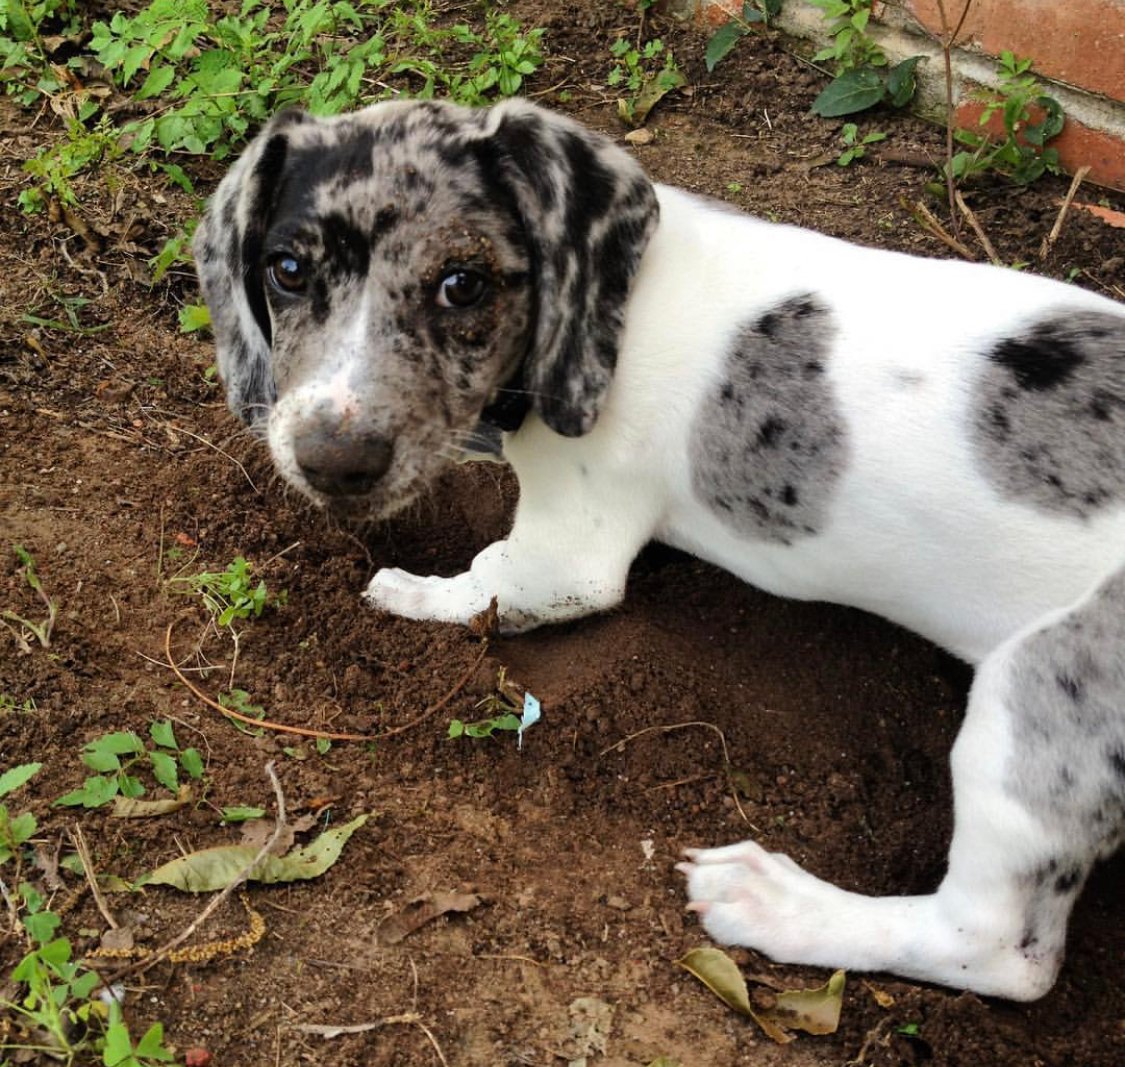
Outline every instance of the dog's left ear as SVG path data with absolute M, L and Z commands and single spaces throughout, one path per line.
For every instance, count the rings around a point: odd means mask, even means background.
M 497 149 L 498 179 L 513 195 L 531 252 L 536 319 L 534 337 L 521 384 L 530 394 L 532 406 L 552 429 L 564 436 L 581 436 L 592 429 L 613 375 L 628 296 L 639 261 L 658 220 L 658 204 L 652 183 L 627 151 L 571 120 L 517 99 L 493 107 L 486 125 L 487 141 Z

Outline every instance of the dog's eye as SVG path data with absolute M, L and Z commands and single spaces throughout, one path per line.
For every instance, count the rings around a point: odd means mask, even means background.
M 446 272 L 439 281 L 435 299 L 439 307 L 461 309 L 476 305 L 483 299 L 488 287 L 487 278 L 479 272 L 462 268 L 458 268 Z
M 280 253 L 271 257 L 267 265 L 267 274 L 272 285 L 280 292 L 287 295 L 299 294 L 306 288 L 307 282 L 305 267 L 302 261 L 294 255 L 287 253 Z

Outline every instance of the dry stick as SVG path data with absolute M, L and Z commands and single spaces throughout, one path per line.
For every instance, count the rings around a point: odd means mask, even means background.
M 953 171 L 954 114 L 953 99 L 952 50 L 954 43 L 964 24 L 973 0 L 965 0 L 959 20 L 951 33 L 949 29 L 948 20 L 943 0 L 937 0 L 942 29 L 941 45 L 943 54 L 946 104 L 946 182 L 951 220 L 956 238 L 960 238 L 958 218 L 955 205 L 956 186 Z
M 335 1025 L 301 1024 L 292 1028 L 299 1032 L 323 1037 L 327 1040 L 341 1036 L 366 1033 L 392 1025 L 404 1024 L 417 1026 L 427 1037 L 443 1067 L 448 1067 L 448 1062 L 432 1032 L 422 1021 L 422 1017 L 416 1010 L 398 1015 L 388 1016 L 368 1023 L 352 1025 Z
M 110 911 L 97 883 L 97 878 L 93 868 L 92 860 L 80 825 L 76 822 L 70 834 L 72 842 L 82 864 L 84 873 L 96 905 L 105 920 L 111 929 L 118 929 L 119 925 Z
M 992 264 L 1003 267 L 1003 262 L 997 254 L 994 247 L 974 213 L 965 201 L 960 190 L 955 190 L 955 202 L 973 230 Z
M 374 734 L 358 734 L 335 732 L 298 727 L 244 715 L 213 700 L 187 679 L 172 657 L 171 647 L 172 622 L 166 630 L 165 649 L 167 663 L 182 684 L 202 702 L 225 716 L 255 727 L 308 737 L 339 741 L 367 742 L 386 739 L 407 731 L 422 723 L 447 705 L 468 682 L 483 661 L 488 651 L 488 641 L 483 641 L 478 655 L 470 666 L 445 695 L 412 720 L 401 726 Z
M 911 210 L 916 220 L 922 228 L 933 235 L 966 260 L 975 261 L 976 257 L 964 244 L 948 233 L 945 229 L 924 203 L 918 201 Z
M 715 724 L 704 721 L 694 720 L 676 724 L 650 726 L 627 736 L 602 750 L 598 755 L 599 760 L 613 750 L 621 751 L 626 744 L 648 733 L 654 732 L 667 733 L 691 727 L 702 727 L 713 731 L 719 738 L 723 754 L 724 769 L 727 773 L 728 783 L 731 787 L 731 796 L 736 808 L 743 819 L 757 834 L 762 832 L 751 823 L 739 801 L 736 790 L 730 780 L 729 772 L 731 764 L 724 734 Z
M 277 806 L 277 816 L 274 831 L 252 860 L 218 893 L 189 925 L 178 935 L 151 953 L 124 968 L 106 981 L 108 985 L 131 973 L 142 973 L 161 961 L 170 953 L 190 938 L 203 923 L 207 921 L 248 878 L 265 858 L 273 851 L 286 827 L 286 813 L 285 798 L 275 770 L 274 761 L 266 763 L 265 769 L 274 790 Z
M 1050 233 L 1046 236 L 1041 244 L 1038 255 L 1041 261 L 1046 260 L 1058 238 L 1061 232 L 1066 217 L 1080 185 L 1091 169 L 1089 165 L 1082 165 L 1075 173 L 1068 191 L 1059 211 Z

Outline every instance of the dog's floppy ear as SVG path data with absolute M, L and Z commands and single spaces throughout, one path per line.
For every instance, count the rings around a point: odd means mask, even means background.
M 529 392 L 532 405 L 551 429 L 565 436 L 579 436 L 591 431 L 612 378 L 630 285 L 659 214 L 655 191 L 641 168 L 625 150 L 571 120 L 515 99 L 493 107 L 485 130 L 497 151 L 498 178 L 513 195 L 531 252 L 536 319 L 535 334 L 520 384 Z
M 288 109 L 271 119 L 224 177 L 209 204 L 193 240 L 193 253 L 204 299 L 209 308 L 216 342 L 218 367 L 231 409 L 245 423 L 253 423 L 264 417 L 275 396 L 270 350 L 271 322 L 265 296 L 261 266 L 263 241 L 271 220 L 276 196 L 284 175 L 289 151 L 289 132 L 296 126 L 312 119 L 303 112 Z

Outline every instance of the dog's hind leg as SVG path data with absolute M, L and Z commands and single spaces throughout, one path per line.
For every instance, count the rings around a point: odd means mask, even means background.
M 716 940 L 753 947 L 778 960 L 860 970 L 878 970 L 1018 1000 L 1036 999 L 1051 988 L 1063 957 L 1067 920 L 1094 860 L 1115 848 L 1125 823 L 1125 569 L 1069 611 L 1057 614 L 1002 645 L 981 664 L 971 692 L 967 715 L 952 755 L 955 824 L 947 874 L 934 895 L 873 898 L 845 891 L 806 872 L 786 856 L 767 852 L 754 842 L 689 853 L 690 861 L 679 866 L 687 875 L 692 906 Z

